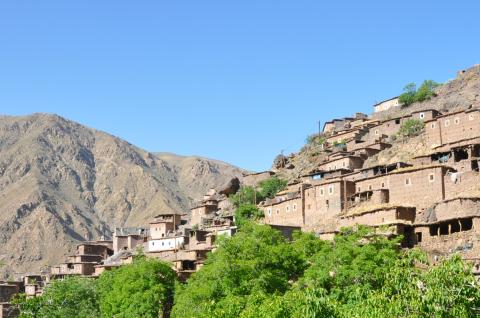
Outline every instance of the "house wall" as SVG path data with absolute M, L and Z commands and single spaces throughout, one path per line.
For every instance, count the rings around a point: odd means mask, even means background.
M 351 196 L 355 191 L 353 182 L 341 180 L 343 181 L 336 181 L 314 185 L 313 187 L 305 190 L 305 225 L 310 226 L 320 224 L 335 223 L 334 219 L 335 219 L 337 215 L 343 211 L 345 199 L 345 196 Z
M 350 227 L 358 224 L 361 225 L 373 226 L 377 226 L 388 223 L 394 223 L 400 220 L 414 222 L 415 218 L 415 208 L 408 209 L 409 208 L 399 208 L 395 208 L 375 211 L 368 213 L 357 215 L 342 217 L 340 221 L 340 227 Z
M 286 200 L 263 207 L 265 218 L 265 223 L 268 224 L 282 225 L 297 226 L 303 226 L 304 221 L 303 210 L 303 199 L 300 195 L 300 197 L 292 199 Z
M 175 229 L 173 222 L 160 222 L 158 223 L 152 223 L 150 226 L 150 235 L 153 240 L 158 239 L 160 239 L 164 237 L 170 232 L 170 233 L 174 231 Z M 127 243 L 128 245 L 128 241 L 127 239 Z
M 16 295 L 19 291 L 18 286 L 14 285 L 10 285 L 6 284 L 8 285 L 0 285 L 0 302 L 9 302 L 15 294 Z
M 103 245 L 86 244 L 82 244 L 77 246 L 77 254 L 97 255 L 101 255 L 104 259 L 108 256 L 108 249 L 107 247 Z
M 446 199 L 449 199 L 464 195 L 473 192 L 471 191 L 477 192 L 480 176 L 479 172 L 473 171 L 468 171 L 463 173 L 448 173 L 445 177 L 445 187 Z
M 434 167 L 436 168 L 431 168 L 406 172 L 389 174 L 388 179 L 388 185 L 390 192 L 390 204 L 416 206 L 418 211 L 422 210 L 445 198 L 444 177 L 445 169 L 441 167 Z M 431 175 L 434 180 L 429 180 Z M 410 180 L 408 185 L 406 180 Z
M 177 249 L 181 248 L 184 244 L 185 240 L 183 236 L 181 237 L 177 237 L 158 239 L 152 239 L 148 241 L 148 252 L 152 252 L 165 251 Z
M 375 105 L 374 106 L 374 113 L 379 112 L 387 110 L 393 107 L 397 107 L 400 106 L 398 98 L 394 98 L 386 101 L 384 101 Z
M 340 169 L 347 169 L 351 170 L 358 169 L 362 168 L 363 164 L 363 160 L 361 159 L 362 158 L 349 156 L 349 157 L 340 158 L 338 159 L 332 160 L 319 166 L 319 170 L 330 171 Z
M 468 139 L 475 138 L 480 136 L 480 126 L 479 122 L 480 118 L 480 113 L 477 109 L 473 111 L 457 113 L 439 117 L 434 120 L 426 122 L 426 136 L 427 142 L 432 148 Z
M 213 213 L 217 211 L 217 206 L 213 205 L 206 205 L 202 206 L 191 209 L 191 214 L 190 225 L 192 226 L 197 225 L 201 225 L 202 219 L 204 217 Z

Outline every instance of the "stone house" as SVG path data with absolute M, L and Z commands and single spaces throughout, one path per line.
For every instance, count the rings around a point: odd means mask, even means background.
M 303 192 L 301 189 L 300 191 L 279 193 L 274 199 L 268 199 L 264 202 L 260 204 L 260 208 L 263 210 L 265 217 L 265 223 L 268 224 L 280 225 L 299 226 L 303 226 L 304 222 L 303 209 L 304 211 L 304 203 Z
M 343 169 L 353 171 L 353 170 L 362 168 L 364 160 L 360 156 L 350 155 L 345 155 L 337 158 L 333 157 L 331 160 L 326 162 L 319 165 L 318 169 L 322 171 L 334 171 L 338 169 Z
M 127 228 L 115 228 L 113 236 L 113 248 L 114 254 L 122 250 L 134 250 L 138 246 L 142 246 L 147 240 L 149 236 L 149 229 L 144 228 L 132 227 Z

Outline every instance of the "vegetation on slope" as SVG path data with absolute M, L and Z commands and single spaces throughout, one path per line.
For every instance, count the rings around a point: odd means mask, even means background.
M 403 106 L 407 106 L 416 102 L 420 102 L 428 100 L 436 95 L 435 90 L 440 84 L 432 80 L 425 80 L 422 84 L 417 90 L 416 83 L 411 83 L 407 84 L 404 88 L 404 92 L 399 96 L 399 101 Z

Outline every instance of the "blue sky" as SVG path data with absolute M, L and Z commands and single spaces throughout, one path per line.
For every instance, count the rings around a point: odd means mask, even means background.
M 12 115 L 45 112 L 54 113 L 118 136 L 149 151 L 166 151 L 187 155 L 194 154 L 223 160 L 250 170 L 268 170 L 274 157 L 283 149 L 287 152 L 299 150 L 307 135 L 317 130 L 317 122 L 351 114 L 357 111 L 371 112 L 373 102 L 399 94 L 406 83 L 432 79 L 442 82 L 455 77 L 456 71 L 480 62 L 479 19 L 480 1 L 263 1 L 259 0 L 227 1 L 84 1 L 19 0 L 0 2 L 0 113 Z

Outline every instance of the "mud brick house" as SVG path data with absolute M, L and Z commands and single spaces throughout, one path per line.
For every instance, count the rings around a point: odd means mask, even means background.
M 426 136 L 427 142 L 432 149 L 447 145 L 452 145 L 456 143 L 477 138 L 480 136 L 480 127 L 479 123 L 480 119 L 480 111 L 477 107 L 461 111 L 459 111 L 442 115 L 430 120 L 425 121 Z
M 304 197 L 305 201 L 304 223 L 305 227 L 311 228 L 319 223 L 325 223 L 330 222 L 339 214 L 345 210 L 346 206 L 347 198 L 355 192 L 355 183 L 339 178 L 334 179 L 324 180 L 319 182 L 313 183 L 311 187 L 305 189 Z
M 449 255 L 455 252 L 460 254 L 466 259 L 474 260 L 480 258 L 480 247 L 479 243 L 480 235 L 480 197 L 460 197 L 452 199 L 446 200 L 434 205 L 428 210 L 421 214 L 418 218 L 415 225 L 415 237 L 417 245 L 431 254 L 441 256 Z
M 330 161 L 324 163 L 319 166 L 318 169 L 324 171 L 333 171 L 339 169 L 343 169 L 353 171 L 353 170 L 362 168 L 364 160 L 360 156 L 350 155 L 343 155 L 335 157 L 330 156 Z
M 138 227 L 130 227 L 126 228 L 115 228 L 113 235 L 113 248 L 114 254 L 122 250 L 134 250 L 138 246 L 142 246 L 147 240 L 149 236 L 149 229 Z
M 300 187 L 294 187 L 290 186 L 290 188 L 277 194 L 274 199 L 268 199 L 264 202 L 260 203 L 260 207 L 263 211 L 265 216 L 265 224 L 273 224 L 293 226 L 303 226 L 304 222 L 304 197 L 303 199 L 304 188 L 309 186 L 305 184 Z

